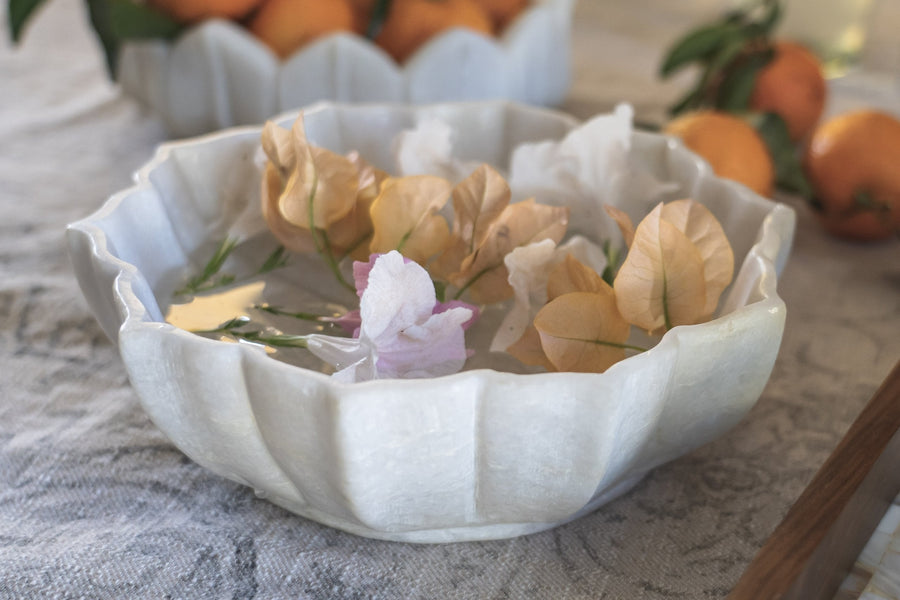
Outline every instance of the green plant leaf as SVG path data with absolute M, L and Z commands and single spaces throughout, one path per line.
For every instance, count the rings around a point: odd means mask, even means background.
M 703 91 L 702 86 L 692 89 L 678 100 L 678 101 L 669 108 L 670 115 L 674 116 L 691 109 L 699 107 L 702 103 L 703 95 Z
M 265 274 L 282 267 L 286 266 L 288 262 L 288 257 L 286 247 L 279 245 L 267 258 L 256 274 Z
M 713 74 L 726 70 L 742 53 L 746 49 L 747 39 L 742 35 L 735 35 L 724 43 L 709 59 L 709 69 Z
M 141 39 L 172 39 L 181 33 L 184 26 L 157 10 L 145 4 L 138 4 L 130 0 L 106 0 L 109 6 L 110 23 L 115 34 L 120 40 Z
M 790 138 L 788 128 L 783 118 L 774 113 L 755 113 L 747 116 L 748 121 L 756 129 L 766 144 L 775 166 L 775 178 L 777 187 L 787 192 L 798 194 L 808 199 L 812 196 L 811 186 L 805 176 L 796 147 Z
M 710 107 L 731 111 L 746 111 L 758 70 L 771 59 L 771 34 L 780 19 L 782 10 L 779 0 L 757 0 L 745 8 L 731 11 L 712 23 L 694 30 L 676 42 L 665 57 L 660 69 L 660 77 L 666 77 L 690 63 L 699 64 L 703 68 L 693 89 L 670 108 L 670 114 L 676 115 L 687 110 Z
M 116 36 L 111 23 L 109 7 L 109 2 L 106 0 L 87 0 L 90 20 L 92 25 L 104 51 L 109 77 L 115 80 L 118 61 L 118 54 L 120 46 L 120 41 Z
M 9 0 L 9 6 L 8 21 L 10 32 L 13 42 L 18 42 L 20 39 L 25 26 L 37 8 L 43 4 L 45 0 Z
M 771 60 L 773 53 L 768 51 L 751 54 L 728 70 L 719 88 L 716 100 L 716 107 L 729 112 L 738 112 L 748 110 L 750 100 L 758 73 Z
M 770 0 L 767 2 L 768 6 L 768 12 L 760 23 L 764 34 L 768 35 L 772 34 L 775 28 L 780 21 L 783 14 L 783 10 L 781 4 L 778 0 Z
M 392 0 L 376 0 L 373 7 L 372 12 L 366 30 L 366 37 L 373 41 L 379 34 L 390 11 Z
M 665 78 L 690 63 L 707 57 L 736 34 L 738 30 L 732 24 L 715 24 L 696 29 L 676 42 L 668 52 L 660 68 L 660 76 Z
M 233 238 L 225 238 L 208 261 L 200 274 L 189 279 L 185 286 L 176 291 L 174 295 L 187 295 L 196 293 L 232 283 L 236 278 L 229 274 L 218 275 L 227 259 L 237 247 L 238 240 Z
M 115 79 L 118 65 L 118 55 L 123 42 L 132 39 L 148 39 L 153 38 L 172 39 L 182 31 L 183 27 L 155 9 L 143 4 L 138 4 L 130 0 L 87 0 L 91 23 L 103 48 L 110 77 Z

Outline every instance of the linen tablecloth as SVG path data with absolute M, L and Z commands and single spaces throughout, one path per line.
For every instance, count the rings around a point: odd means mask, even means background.
M 187 459 L 154 427 L 140 407 L 114 346 L 106 339 L 81 298 L 64 246 L 64 225 L 92 212 L 113 192 L 128 185 L 132 174 L 167 136 L 159 119 L 119 92 L 105 77 L 102 59 L 79 0 L 52 0 L 36 19 L 19 48 L 0 33 L 0 481 L 0 598 L 235 598 L 492 598 L 722 599 L 900 355 L 900 241 L 860 246 L 825 237 L 804 205 L 794 202 L 799 218 L 795 249 L 779 286 L 788 308 L 787 330 L 771 381 L 747 419 L 723 438 L 653 472 L 631 492 L 585 517 L 550 531 L 512 540 L 444 545 L 413 545 L 361 539 L 298 517 L 254 496 L 253 491 L 208 473 Z M 624 100 L 634 102 L 640 119 L 658 119 L 685 81 L 657 82 L 653 75 L 662 47 L 696 18 L 717 9 L 719 2 L 581 1 L 575 32 L 575 84 L 565 108 L 584 118 Z M 874 101 L 898 113 L 897 86 L 863 78 L 838 82 L 835 108 Z

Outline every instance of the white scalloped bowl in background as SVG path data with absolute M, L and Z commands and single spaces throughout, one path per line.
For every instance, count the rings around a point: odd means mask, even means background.
M 435 37 L 400 66 L 386 52 L 363 38 L 352 34 L 336 34 L 317 40 L 283 61 L 245 29 L 234 23 L 212 19 L 190 30 L 174 42 L 145 41 L 126 44 L 121 51 L 118 78 L 123 89 L 162 116 L 171 134 L 178 136 L 194 135 L 236 125 L 261 123 L 272 115 L 320 101 L 425 103 L 501 99 L 543 106 L 557 105 L 564 99 L 571 81 L 570 36 L 572 13 L 576 0 L 537 0 L 495 39 L 464 29 L 453 29 Z
M 153 161 L 138 173 L 135 186 L 113 196 L 93 215 L 69 226 L 68 242 L 80 285 L 99 322 L 119 347 L 133 385 L 152 420 L 189 457 L 220 475 L 253 487 L 260 495 L 300 515 L 363 536 L 415 542 L 442 542 L 509 537 L 542 530 L 585 514 L 630 488 L 648 471 L 718 437 L 738 422 L 757 400 L 772 370 L 783 331 L 786 308 L 776 292 L 777 275 L 786 260 L 793 234 L 794 211 L 713 175 L 708 165 L 671 138 L 638 132 L 632 136 L 632 157 L 661 179 L 678 183 L 680 193 L 704 203 L 722 223 L 735 249 L 737 275 L 715 321 L 671 329 L 654 348 L 621 361 L 602 374 L 548 373 L 522 375 L 483 368 L 427 380 L 381 380 L 344 385 L 319 372 L 272 359 L 255 347 L 204 338 L 166 324 L 163 317 L 175 281 L 204 263 L 198 251 L 223 238 L 230 223 L 224 207 L 239 202 L 258 202 L 259 168 L 254 159 L 259 147 L 260 128 L 240 128 L 161 147 Z M 310 141 L 341 153 L 356 149 L 377 166 L 388 168 L 392 160 L 386 141 L 426 116 L 441 118 L 458 133 L 457 156 L 505 167 L 515 144 L 562 138 L 577 122 L 559 113 L 499 101 L 419 107 L 319 105 L 304 113 Z

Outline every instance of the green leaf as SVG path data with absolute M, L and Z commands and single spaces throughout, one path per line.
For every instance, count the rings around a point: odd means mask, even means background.
M 392 0 L 377 0 L 374 4 L 368 25 L 366 31 L 366 37 L 373 41 L 379 34 L 390 12 Z
M 109 6 L 110 23 L 116 36 L 119 40 L 142 39 L 172 39 L 181 33 L 185 27 L 161 12 L 145 4 L 138 4 L 130 0 L 106 0 Z
M 746 47 L 746 40 L 742 35 L 737 35 L 719 48 L 711 57 L 709 61 L 709 69 L 713 72 L 718 72 L 726 70 L 742 53 Z
M 702 90 L 698 89 L 692 89 L 669 108 L 669 114 L 672 116 L 676 116 L 684 112 L 693 108 L 699 104 L 699 99 L 702 98 Z
M 604 281 L 611 286 L 612 286 L 619 267 L 620 259 L 620 248 L 612 246 L 611 242 L 608 240 L 604 243 L 603 252 L 607 260 L 607 264 L 601 276 Z
M 149 6 L 137 4 L 131 0 L 87 0 L 91 23 L 103 48 L 110 77 L 115 80 L 118 64 L 118 56 L 122 43 L 130 39 L 143 39 L 154 38 L 171 39 L 180 33 L 183 27 Z
M 781 4 L 778 0 L 768 1 L 768 12 L 761 22 L 760 24 L 765 35 L 771 35 L 780 21 L 783 14 L 783 10 Z
M 783 118 L 774 113 L 757 113 L 747 116 L 748 120 L 759 133 L 766 145 L 773 160 L 776 171 L 775 175 L 776 185 L 786 192 L 797 194 L 809 199 L 812 195 L 812 189 L 804 174 L 800 158 L 796 147 L 790 138 L 788 128 Z
M 718 92 L 716 103 L 716 107 L 725 111 L 734 112 L 747 111 L 758 73 L 772 59 L 772 51 L 766 51 L 750 55 L 730 69 L 723 80 Z
M 733 37 L 738 30 L 732 25 L 715 24 L 697 29 L 676 42 L 668 52 L 660 68 L 660 76 L 665 78 L 690 63 L 707 57 L 723 44 Z
M 288 262 L 288 257 L 287 252 L 284 246 L 279 245 L 268 257 L 256 273 L 259 274 L 265 274 L 282 267 L 286 266 Z
M 771 34 L 781 17 L 782 10 L 779 0 L 756 0 L 740 10 L 732 10 L 715 22 L 694 30 L 677 42 L 668 53 L 660 69 L 660 76 L 666 77 L 689 63 L 695 62 L 706 65 L 693 89 L 671 108 L 670 113 L 674 115 L 689 109 L 712 107 L 730 111 L 746 111 L 758 71 L 771 59 Z
M 733 24 L 737 25 L 746 22 L 747 14 L 746 10 L 738 9 L 732 9 L 724 13 L 722 20 L 725 23 Z
M 45 0 L 9 0 L 9 7 L 8 22 L 12 39 L 15 43 L 20 40 L 24 27 L 33 14 L 36 9 L 43 4 Z
M 235 277 L 229 274 L 224 274 L 216 278 L 227 259 L 236 248 L 238 241 L 233 238 L 226 238 L 221 243 L 213 255 L 206 264 L 201 274 L 191 278 L 182 288 L 176 291 L 174 295 L 182 295 L 195 294 L 201 291 L 206 291 L 215 287 L 228 285 L 234 281 Z
M 436 300 L 439 302 L 445 302 L 447 289 L 447 283 L 443 281 L 433 280 L 433 284 L 435 289 Z
M 90 20 L 92 25 L 104 51 L 109 77 L 115 80 L 118 61 L 118 54 L 120 46 L 120 41 L 116 36 L 113 29 L 110 17 L 109 4 L 107 0 L 87 0 Z

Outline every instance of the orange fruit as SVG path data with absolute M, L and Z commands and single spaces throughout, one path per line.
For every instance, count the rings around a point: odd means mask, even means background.
M 437 34 L 454 27 L 464 27 L 490 36 L 494 28 L 490 18 L 483 8 L 474 0 L 394 0 L 384 25 L 374 41 L 398 62 L 402 63 L 427 41 Z
M 771 195 L 775 174 L 773 162 L 764 142 L 755 129 L 742 119 L 727 113 L 715 111 L 696 111 L 685 113 L 668 123 L 664 130 L 665 133 L 681 138 L 687 147 L 705 159 L 717 175 L 740 182 L 759 194 L 767 197 Z
M 148 0 L 148 4 L 160 10 L 179 22 L 188 23 L 215 17 L 231 19 L 239 19 L 245 16 L 259 4 L 262 0 Z
M 900 120 L 885 113 L 873 110 L 861 110 L 842 114 L 823 123 L 814 132 L 804 160 L 804 165 L 820 210 L 819 216 L 827 231 L 837 236 L 860 240 L 884 239 L 900 233 Z
M 826 101 L 827 89 L 820 61 L 808 50 L 802 46 L 791 42 L 780 41 L 775 44 L 775 57 L 758 73 L 750 101 L 750 108 L 756 111 L 777 113 L 785 120 L 792 140 L 797 141 L 805 139 L 813 130 L 821 117 Z
M 355 15 L 348 0 L 265 0 L 248 24 L 248 29 L 257 37 L 268 45 L 282 58 L 288 57 L 296 50 L 321 36 L 338 31 L 354 31 Z
M 485 10 L 489 15 L 493 22 L 495 31 L 500 32 L 510 23 L 527 7 L 529 0 L 478 0 L 478 2 Z

